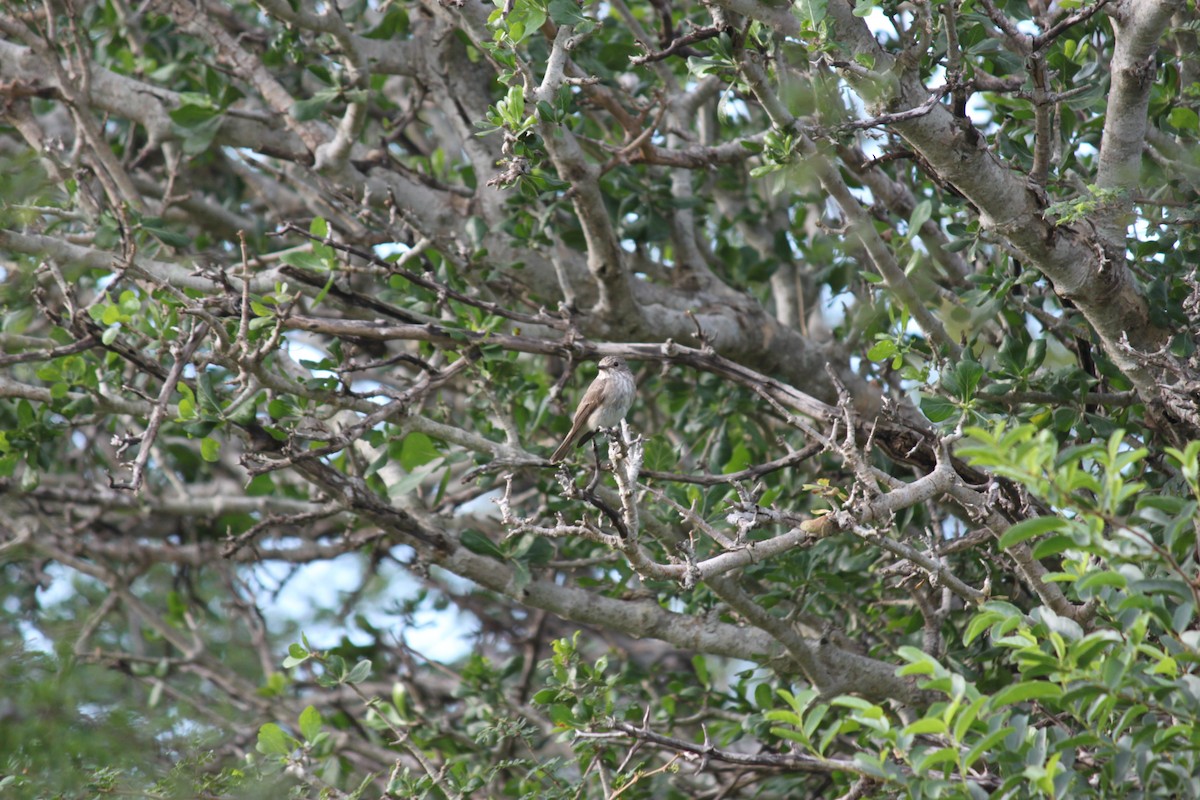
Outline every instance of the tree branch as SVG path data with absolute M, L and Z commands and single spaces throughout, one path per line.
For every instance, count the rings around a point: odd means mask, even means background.
M 1156 55 L 1159 43 L 1175 11 L 1183 6 L 1182 0 L 1141 0 L 1122 4 L 1112 16 L 1115 35 L 1115 45 L 1110 70 L 1112 77 L 1101 143 L 1096 182 L 1101 189 L 1123 189 L 1126 195 L 1095 214 L 1097 230 L 1111 252 L 1110 257 L 1123 260 L 1126 236 L 1126 216 L 1132 203 L 1131 195 L 1140 182 L 1140 168 L 1147 127 L 1147 112 L 1157 70 Z

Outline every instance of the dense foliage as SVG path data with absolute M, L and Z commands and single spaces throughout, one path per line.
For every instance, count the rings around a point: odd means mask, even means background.
M 0 670 L 0 788 L 6 797 L 536 797 L 541 798 L 1200 797 L 1200 374 L 1196 356 L 1200 91 L 1195 0 L 710 0 L 504 0 L 13 2 L 0 7 L 0 506 Z M 640 384 L 629 422 L 555 466 L 547 463 L 602 355 L 628 359 Z

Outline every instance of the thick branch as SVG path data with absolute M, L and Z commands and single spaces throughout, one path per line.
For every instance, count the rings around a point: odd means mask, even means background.
M 1108 355 L 1134 383 L 1143 399 L 1159 399 L 1163 373 L 1120 345 L 1125 335 L 1136 352 L 1157 351 L 1167 334 L 1150 322 L 1147 304 L 1128 269 L 1104 250 L 1085 228 L 1060 228 L 1045 218 L 1045 203 L 1039 193 L 988 149 L 981 146 L 980 137 L 965 121 L 955 118 L 947 107 L 936 105 L 926 115 L 895 123 L 893 129 L 905 138 L 943 180 L 947 180 L 978 209 L 983 226 L 1011 244 L 1025 260 L 1051 279 L 1059 295 L 1073 301 L 1097 332 Z M 878 74 L 892 74 L 897 59 L 883 49 L 846 0 L 830 0 L 827 17 L 835 39 L 853 54 L 869 58 Z M 870 101 L 897 111 L 916 107 L 927 101 L 928 91 L 913 71 L 900 73 L 891 87 L 851 70 L 847 79 Z M 719 0 L 719 4 L 768 22 L 787 35 L 798 33 L 798 24 L 789 16 L 784 19 L 766 6 L 746 0 Z
M 1156 56 L 1158 46 L 1173 13 L 1184 5 L 1180 0 L 1140 0 L 1124 3 L 1113 16 L 1115 44 L 1111 66 L 1112 79 L 1102 136 L 1096 182 L 1101 189 L 1124 189 L 1128 196 L 1108 205 L 1097 214 L 1096 224 L 1106 244 L 1115 251 L 1124 253 L 1126 234 L 1126 218 L 1133 199 L 1127 194 L 1139 185 L 1141 160 L 1147 127 L 1147 111 L 1157 69 Z

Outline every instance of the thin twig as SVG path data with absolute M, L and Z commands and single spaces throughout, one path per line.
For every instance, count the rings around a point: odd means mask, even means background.
M 641 65 L 647 63 L 660 61 L 677 54 L 688 55 L 682 50 L 692 44 L 717 37 L 727 29 L 723 26 L 714 25 L 696 28 L 691 32 L 680 36 L 672 40 L 666 48 L 660 51 L 647 53 L 646 55 L 630 57 L 630 63 L 634 65 Z
M 811 443 L 802 448 L 777 459 L 728 474 L 690 474 L 645 470 L 640 473 L 642 477 L 658 480 L 707 486 L 726 484 L 755 479 L 767 474 L 789 467 L 804 461 L 819 453 L 824 448 L 820 445 Z
M 130 480 L 125 484 L 111 482 L 113 488 L 135 492 L 139 491 L 142 485 L 146 466 L 151 455 L 152 445 L 167 414 L 171 396 L 174 392 L 184 369 L 207 334 L 209 326 L 205 323 L 201 322 L 196 325 L 188 342 L 181 347 L 177 339 L 171 347 L 175 360 L 163 382 L 158 398 L 154 405 L 146 430 L 140 439 L 139 452 L 133 465 Z
M 288 222 L 281 227 L 279 233 L 294 233 L 304 238 L 356 257 L 404 278 L 415 285 L 436 292 L 440 295 L 473 307 L 479 308 L 491 314 L 527 324 L 544 326 L 564 330 L 568 327 L 565 320 L 545 314 L 531 315 L 513 311 L 495 303 L 467 295 L 431 278 L 429 273 L 422 275 L 404 268 L 397 262 L 390 262 L 369 251 L 326 237 L 315 236 L 296 224 Z

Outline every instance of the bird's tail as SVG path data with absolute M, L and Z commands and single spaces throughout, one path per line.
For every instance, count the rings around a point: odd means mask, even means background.
M 569 435 L 559 446 L 554 452 L 550 458 L 550 462 L 556 464 L 562 461 L 575 443 L 576 435 Z

